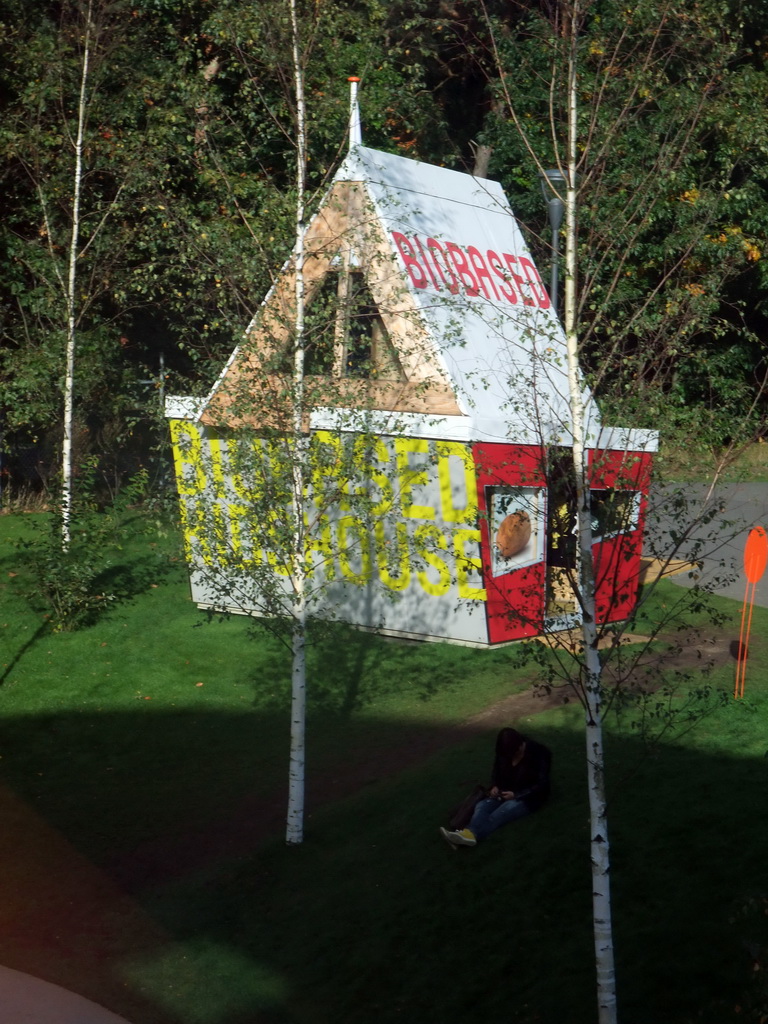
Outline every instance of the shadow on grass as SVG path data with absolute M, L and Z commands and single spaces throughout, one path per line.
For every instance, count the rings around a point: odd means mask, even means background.
M 95 578 L 92 585 L 93 592 L 97 594 L 110 593 L 110 599 L 90 604 L 77 621 L 77 629 L 86 629 L 113 615 L 125 604 L 163 582 L 167 582 L 173 574 L 181 574 L 181 567 L 164 559 L 148 558 L 143 560 L 134 560 L 129 564 L 113 566 Z M 27 654 L 44 638 L 50 636 L 54 629 L 50 614 L 50 606 L 38 589 L 30 585 L 26 588 L 20 587 L 21 595 L 33 610 L 42 615 L 43 619 L 27 640 L 20 644 L 14 652 L 0 674 L 0 687 L 9 679 Z
M 474 648 L 417 642 L 386 637 L 362 630 L 352 629 L 344 623 L 314 623 L 310 626 L 307 657 L 308 705 L 312 711 L 347 719 L 362 708 L 407 694 L 427 703 L 433 697 L 461 691 L 479 670 L 479 659 L 485 672 L 503 673 L 511 691 L 529 687 L 543 655 L 538 644 L 477 652 Z M 258 667 L 250 679 L 256 707 L 276 712 L 285 707 L 285 694 L 290 688 L 290 635 L 275 632 L 261 620 L 256 620 L 250 628 L 251 639 L 256 640 L 260 654 Z M 216 622 L 204 626 L 215 628 Z
M 92 626 L 154 587 L 187 573 L 180 550 L 169 535 L 156 539 L 160 535 L 146 517 L 138 514 L 128 514 L 121 517 L 89 512 L 82 521 L 73 522 L 70 548 L 64 552 L 56 520 L 49 514 L 34 517 L 20 529 L 13 530 L 14 523 L 4 524 L 3 539 L 11 542 L 0 555 L 0 568 L 8 567 L 14 590 L 34 613 L 45 616 L 48 630 L 71 632 Z
M 0 933 L 0 962 L 72 988 L 140 1024 L 344 1024 L 445 1021 L 591 1024 L 595 1020 L 587 814 L 583 738 L 577 712 L 552 712 L 518 724 L 553 748 L 555 797 L 541 813 L 495 835 L 477 849 L 452 852 L 435 831 L 445 813 L 489 768 L 493 731 L 480 727 L 458 731 L 390 720 L 359 722 L 317 712 L 310 724 L 307 840 L 298 850 L 282 846 L 288 723 L 287 714 L 179 713 L 142 706 L 135 713 L 16 717 L 4 727 L 2 870 L 7 892 Z M 649 756 L 631 735 L 609 741 L 609 780 L 615 783 L 610 807 L 620 1018 L 634 1024 L 745 1021 L 750 973 L 752 925 L 730 922 L 748 896 L 765 892 L 766 835 L 756 808 L 764 806 L 766 761 L 669 745 Z M 720 713 L 733 722 L 747 710 L 734 705 Z
M 29 651 L 45 636 L 49 635 L 51 631 L 50 623 L 44 620 L 22 645 L 20 645 L 4 666 L 4 670 L 0 674 L 0 687 L 8 680 L 23 658 L 25 654 Z

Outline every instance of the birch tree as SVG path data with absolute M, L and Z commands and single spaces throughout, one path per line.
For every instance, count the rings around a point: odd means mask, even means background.
M 138 93 L 132 61 L 145 29 L 120 6 L 93 1 L 63 4 L 55 13 L 41 7 L 30 12 L 36 20 L 17 29 L 18 57 L 8 64 L 6 122 L 2 135 L 11 208 L 2 228 L 9 259 L 8 314 L 3 321 L 3 397 L 11 430 L 36 439 L 55 433 L 60 441 L 60 526 L 62 548 L 70 546 L 77 458 L 93 446 L 98 425 L 107 424 L 119 431 L 121 415 L 138 404 L 136 375 L 124 361 L 121 336 L 126 329 L 128 300 L 121 303 L 126 267 L 136 257 L 128 252 L 141 232 L 135 216 L 142 188 L 153 175 L 142 132 L 137 131 L 146 106 Z
M 583 641 L 583 677 L 580 687 L 584 702 L 587 776 L 590 817 L 590 853 L 592 876 L 593 927 L 597 986 L 598 1021 L 602 1024 L 615 1024 L 618 1020 L 610 890 L 610 863 L 602 720 L 602 668 L 598 646 L 597 618 L 589 471 L 586 456 L 583 386 L 578 356 L 577 301 L 577 221 L 576 217 L 578 121 L 577 37 L 582 15 L 578 0 L 573 1 L 566 17 L 567 75 L 566 79 L 567 115 L 565 157 L 565 233 L 566 239 L 564 324 L 566 337 L 574 478 L 576 494 L 578 553 L 578 597 L 580 605 Z
M 578 515 L 579 589 L 583 637 L 585 730 L 590 822 L 590 847 L 592 875 L 593 922 L 597 987 L 598 1019 L 601 1024 L 614 1024 L 617 1020 L 616 987 L 610 891 L 610 866 L 601 701 L 601 664 L 598 646 L 590 484 L 585 454 L 585 422 L 582 385 L 578 356 L 578 341 L 576 311 L 577 257 L 576 185 L 578 132 L 577 87 L 577 35 L 581 12 L 576 0 L 569 13 L 567 81 L 567 125 L 565 219 L 566 245 L 565 320 L 571 417 L 573 462 Z
M 253 212 L 241 209 L 239 183 L 231 151 L 217 148 L 221 138 L 215 117 L 216 89 L 223 83 L 256 103 L 230 111 L 229 131 L 236 113 L 267 137 L 263 151 L 248 151 L 253 162 L 242 161 L 244 176 L 270 165 L 274 207 L 292 211 L 290 255 L 279 274 L 277 261 L 269 269 L 273 285 L 240 343 L 235 372 L 222 387 L 232 398 L 231 415 L 220 420 L 225 441 L 211 441 L 227 451 L 242 498 L 250 481 L 237 537 L 220 521 L 209 497 L 206 515 L 210 528 L 200 546 L 215 553 L 229 574 L 197 566 L 216 608 L 258 613 L 290 650 L 291 671 L 290 750 L 286 842 L 292 846 L 303 841 L 308 628 L 317 627 L 319 597 L 335 586 L 334 572 L 356 576 L 349 559 L 361 558 L 371 536 L 393 513 L 398 498 L 373 500 L 364 467 L 370 451 L 381 450 L 381 440 L 360 428 L 310 433 L 310 415 L 319 406 L 366 411 L 368 382 L 395 372 L 396 357 L 380 323 L 361 269 L 350 264 L 370 247 L 366 222 L 370 212 L 347 183 L 330 183 L 346 144 L 360 142 L 359 122 L 354 119 L 347 137 L 347 102 L 339 119 L 339 90 L 348 88 L 349 66 L 344 67 L 336 46 L 364 14 L 357 9 L 350 15 L 331 2 L 305 9 L 294 0 L 278 0 L 265 21 L 263 5 L 220 5 L 207 28 L 206 37 L 217 41 L 205 55 L 221 69 L 210 77 L 209 122 L 199 136 L 198 156 L 215 171 L 215 184 L 225 183 L 252 237 L 253 245 L 273 259 L 285 257 L 285 236 L 261 238 Z M 354 41 L 355 60 L 364 56 L 379 103 L 392 87 L 392 57 L 380 55 Z M 337 546 L 326 541 L 334 515 L 357 523 Z M 306 237 L 321 198 L 331 225 L 324 241 L 322 224 Z M 318 74 L 330 61 L 345 72 L 331 88 Z M 249 557 L 239 539 L 247 534 L 264 559 Z M 381 133 L 384 116 L 373 100 L 372 133 Z M 418 79 L 405 90 L 403 109 L 416 100 Z M 204 533 L 190 512 L 185 524 L 193 532 Z M 402 112 L 393 111 L 387 127 L 395 127 Z M 371 16 L 382 19 L 386 14 L 376 7 Z M 375 256 L 389 266 L 392 256 Z
M 80 213 L 83 178 L 83 155 L 85 132 L 89 106 L 90 66 L 94 32 L 92 0 L 89 0 L 82 17 L 79 61 L 80 72 L 74 124 L 64 121 L 63 130 L 71 151 L 72 163 L 71 188 L 71 216 L 66 265 L 61 264 L 56 250 L 61 247 L 56 238 L 50 212 L 51 200 L 44 179 L 30 167 L 30 172 L 37 193 L 54 280 L 62 296 L 65 313 L 65 352 L 63 386 L 63 433 L 61 457 L 61 470 L 62 480 L 60 513 L 62 550 L 69 551 L 71 535 L 73 460 L 73 416 L 78 308 L 78 259 L 80 255 Z
M 289 775 L 289 794 L 286 835 L 287 844 L 298 844 L 303 840 L 305 773 L 306 674 L 306 551 L 304 531 L 304 470 L 306 454 L 304 390 L 304 322 L 305 314 L 304 269 L 306 142 L 306 113 L 303 70 L 296 0 L 289 0 L 291 25 L 293 68 L 296 105 L 296 238 L 294 251 L 295 271 L 295 313 L 291 443 L 294 447 L 292 483 L 293 539 L 291 565 L 291 583 L 294 595 L 292 626 L 292 652 L 291 733 Z
M 635 173 L 637 197 L 627 198 L 611 226 L 611 239 L 597 239 L 593 231 L 579 234 L 577 211 L 604 188 L 613 146 L 623 155 L 624 136 L 632 133 L 634 118 L 648 112 L 646 104 L 668 74 L 679 83 L 686 47 L 697 48 L 689 39 L 678 49 L 669 25 L 674 13 L 663 4 L 640 5 L 628 11 L 617 35 L 609 36 L 598 4 L 573 0 L 553 7 L 549 24 L 544 31 L 531 30 L 532 46 L 540 48 L 537 72 L 545 76 L 537 96 L 543 104 L 534 122 L 533 105 L 519 78 L 506 72 L 515 49 L 507 31 L 490 37 L 504 108 L 530 161 L 542 176 L 546 166 L 557 166 L 565 183 L 558 197 L 565 205 L 565 281 L 564 324 L 567 345 L 573 484 L 575 493 L 577 550 L 572 583 L 580 615 L 581 645 L 567 661 L 566 672 L 584 707 L 590 822 L 594 941 L 599 1024 L 615 1024 L 618 1018 L 610 892 L 610 862 L 602 728 L 606 687 L 600 653 L 593 540 L 594 511 L 591 507 L 592 469 L 586 458 L 583 360 L 588 365 L 586 376 L 598 394 L 619 395 L 628 359 L 638 376 L 633 397 L 643 394 L 646 385 L 671 395 L 670 381 L 659 370 L 666 360 L 672 368 L 703 334 L 716 330 L 720 286 L 752 257 L 746 245 L 723 260 L 714 255 L 714 221 L 709 220 L 693 177 L 692 141 L 708 118 L 706 96 L 686 95 L 678 118 L 663 126 L 667 136 Z M 634 249 L 667 199 L 660 181 L 678 190 L 679 202 L 699 205 L 698 222 L 688 224 L 686 235 L 667 236 L 668 254 L 659 257 L 657 279 L 628 303 L 621 279 L 632 278 Z M 747 415 L 730 422 L 713 411 L 712 423 L 747 438 L 760 420 L 753 416 L 757 400 L 746 400 Z M 702 82 L 719 83 L 719 64 L 731 51 L 727 45 L 699 70 Z M 607 406 L 637 425 L 645 425 L 636 405 L 614 399 Z M 708 171 L 707 187 L 727 188 L 733 165 Z M 667 295 L 666 321 L 648 315 L 660 295 Z M 599 70 L 586 80 L 579 72 L 589 54 Z M 695 531 L 702 518 L 695 512 L 678 536 Z M 707 50 L 713 38 L 705 32 L 698 50 Z M 757 377 L 753 394 L 764 394 L 764 381 Z M 622 319 L 614 320 L 616 303 L 623 305 Z M 675 429 L 674 414 L 661 420 Z M 590 224 L 595 227 L 594 207 L 589 206 Z M 587 96 L 587 110 L 580 109 L 580 99 Z M 635 63 L 624 63 L 630 53 Z
M 64 293 L 67 320 L 66 333 L 66 357 L 64 387 L 64 407 L 62 453 L 62 491 L 61 514 L 62 546 L 66 552 L 69 548 L 71 536 L 70 527 L 72 503 L 73 457 L 72 441 L 73 437 L 73 406 L 75 381 L 77 261 L 80 254 L 80 205 L 83 171 L 83 146 L 88 104 L 89 69 L 93 28 L 92 17 L 92 4 L 90 0 L 86 9 L 82 55 L 82 68 L 77 109 L 76 133 L 73 141 L 74 159 L 72 201 L 72 226 L 69 247 L 68 272 L 66 282 L 61 282 Z M 45 198 L 41 191 L 41 204 L 47 221 Z M 51 235 L 48 231 L 49 245 Z

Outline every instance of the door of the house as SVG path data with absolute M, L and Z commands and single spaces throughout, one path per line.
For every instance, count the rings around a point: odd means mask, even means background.
M 572 452 L 565 448 L 550 448 L 547 457 L 546 577 L 545 624 L 547 631 L 558 631 L 573 628 L 582 622 L 581 610 L 574 586 L 577 579 L 577 511 Z

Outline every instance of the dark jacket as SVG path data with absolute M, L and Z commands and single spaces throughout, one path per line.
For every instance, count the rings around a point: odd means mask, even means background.
M 526 748 L 522 760 L 516 765 L 512 765 L 508 759 L 497 753 L 491 775 L 491 785 L 505 791 L 512 791 L 517 799 L 522 799 L 532 812 L 545 803 L 550 793 L 551 752 L 546 746 L 534 740 L 525 738 Z

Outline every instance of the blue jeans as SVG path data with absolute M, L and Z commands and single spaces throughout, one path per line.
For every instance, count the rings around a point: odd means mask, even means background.
M 479 841 L 502 826 L 530 814 L 529 808 L 523 800 L 514 799 L 503 801 L 493 798 L 488 798 L 480 801 L 475 808 L 468 827 Z

